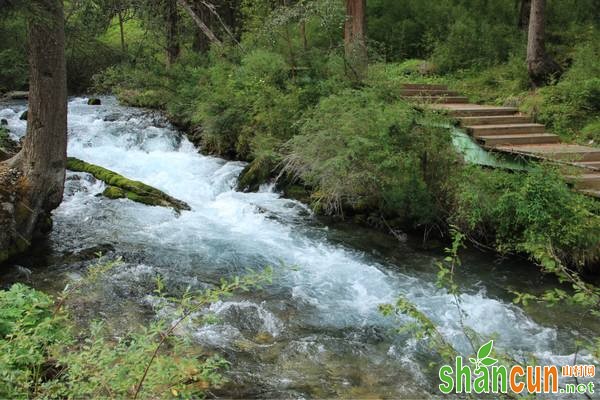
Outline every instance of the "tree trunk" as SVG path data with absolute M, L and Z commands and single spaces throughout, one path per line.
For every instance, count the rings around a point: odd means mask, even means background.
M 531 0 L 518 0 L 519 11 L 518 28 L 523 31 L 527 31 L 529 25 L 529 21 L 531 10 Z
M 346 0 L 346 20 L 344 33 L 345 53 L 353 76 L 358 80 L 362 80 L 366 75 L 368 59 L 367 55 L 366 36 L 366 0 Z
M 122 10 L 119 10 L 118 15 L 119 25 L 120 29 L 121 49 L 123 54 L 125 54 L 127 49 L 126 46 L 124 31 L 124 21 L 122 13 Z
M 180 54 L 180 46 L 178 36 L 179 17 L 177 7 L 177 0 L 166 0 L 165 6 L 166 28 L 166 39 L 167 61 L 167 65 L 170 66 L 176 62 Z
M 188 3 L 186 0 L 177 0 L 179 5 L 188 13 L 194 22 L 197 26 L 204 34 L 210 41 L 211 43 L 215 43 L 222 46 L 222 43 L 217 37 L 211 29 L 209 28 Z
M 531 10 L 529 22 L 527 57 L 528 72 L 532 85 L 536 87 L 544 85 L 553 74 L 559 73 L 561 69 L 556 62 L 549 57 L 545 49 L 545 0 L 531 0 Z
M 0 222 L 3 228 L 0 234 L 0 261 L 28 247 L 33 236 L 41 227 L 41 223 L 49 222 L 49 213 L 60 204 L 62 200 L 65 176 L 67 139 L 67 99 L 63 0 L 31 0 L 31 14 L 28 23 L 28 39 L 30 72 L 29 87 L 29 105 L 27 131 L 21 151 L 11 159 L 0 165 Z

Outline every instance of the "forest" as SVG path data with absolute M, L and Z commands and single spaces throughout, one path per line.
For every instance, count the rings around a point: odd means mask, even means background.
M 529 396 L 593 399 L 600 357 L 600 0 L 0 0 L 0 398 L 290 398 L 412 399 L 487 395 L 505 398 Z M 520 392 L 512 373 L 520 369 L 524 389 Z M 469 375 L 461 381 L 459 362 L 469 364 Z

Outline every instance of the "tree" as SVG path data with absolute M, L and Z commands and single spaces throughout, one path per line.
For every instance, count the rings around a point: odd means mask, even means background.
M 166 31 L 167 64 L 170 65 L 174 64 L 180 53 L 180 47 L 178 35 L 179 16 L 177 6 L 177 0 L 165 0 L 165 9 Z
M 537 87 L 545 84 L 551 76 L 560 72 L 561 68 L 546 52 L 545 45 L 545 10 L 546 0 L 531 0 L 531 9 L 529 21 L 527 56 L 528 73 L 533 86 Z
M 361 81 L 366 74 L 368 59 L 366 41 L 366 0 L 346 0 L 346 19 L 344 33 L 345 52 L 353 77 Z
M 209 39 L 210 43 L 215 43 L 222 46 L 222 41 L 218 39 L 214 32 L 210 28 L 203 20 L 189 3 L 185 0 L 177 0 L 178 4 L 188 13 L 200 31 Z
M 531 11 L 531 0 L 518 0 L 517 5 L 519 7 L 519 11 L 518 28 L 523 31 L 527 31 L 529 24 L 529 19 Z
M 63 194 L 65 176 L 67 141 L 67 97 L 63 0 L 32 0 L 27 2 L 28 22 L 28 39 L 30 72 L 29 87 L 29 105 L 27 131 L 21 151 L 13 157 L 0 165 L 0 202 L 2 206 L 0 210 L 0 218 L 3 228 L 0 234 L 0 260 L 26 248 L 35 234 L 49 218 L 49 213 L 61 203 Z

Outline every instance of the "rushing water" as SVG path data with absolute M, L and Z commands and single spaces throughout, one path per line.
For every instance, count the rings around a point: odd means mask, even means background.
M 89 319 L 105 319 L 116 329 L 126 329 L 154 318 L 156 301 L 152 296 L 155 277 L 161 275 L 171 290 L 206 287 L 225 277 L 244 274 L 247 268 L 258 270 L 268 265 L 275 267 L 274 282 L 270 286 L 213 305 L 209 311 L 220 317 L 215 325 L 187 327 L 187 332 L 204 348 L 224 354 L 231 363 L 230 382 L 219 394 L 223 396 L 289 398 L 330 397 L 363 398 L 435 398 L 438 381 L 428 364 L 435 360 L 425 344 L 393 329 L 406 322 L 387 319 L 378 313 L 378 304 L 393 302 L 400 295 L 406 296 L 437 324 L 441 333 L 462 353 L 470 352 L 452 296 L 435 286 L 436 261 L 442 254 L 417 250 L 411 245 L 398 243 L 384 235 L 349 225 L 327 226 L 317 221 L 308 208 L 265 187 L 258 193 L 239 193 L 233 189 L 244 164 L 201 155 L 194 146 L 156 113 L 118 106 L 113 98 L 103 98 L 103 106 L 88 106 L 84 98 L 74 98 L 69 103 L 69 155 L 112 169 L 130 178 L 143 181 L 189 203 L 193 210 L 178 215 L 169 209 L 145 206 L 126 200 L 109 200 L 99 195 L 105 186 L 88 175 L 68 173 L 64 202 L 54 213 L 55 225 L 48 242 L 34 261 L 20 260 L 21 264 L 33 269 L 32 285 L 56 292 L 88 266 L 85 255 L 99 249 L 124 259 L 125 263 L 104 279 L 98 293 L 89 293 L 89 304 L 79 311 Z M 546 284 L 530 265 L 514 262 L 495 262 L 493 254 L 466 253 L 460 276 L 465 325 L 487 338 L 496 338 L 496 345 L 520 359 L 533 354 L 542 362 L 572 364 L 576 336 L 589 336 L 599 327 L 564 309 L 522 309 L 511 304 L 508 289 L 541 290 Z M 0 106 L 0 118 L 6 118 L 15 137 L 23 136 L 26 123 L 17 119 L 25 107 L 24 103 Z

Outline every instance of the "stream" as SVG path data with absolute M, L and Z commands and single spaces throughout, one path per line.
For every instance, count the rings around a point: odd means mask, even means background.
M 273 284 L 213 304 L 208 311 L 217 316 L 217 323 L 205 326 L 187 325 L 185 331 L 204 350 L 222 354 L 231 364 L 228 384 L 213 393 L 218 397 L 271 398 L 439 398 L 437 372 L 428 365 L 437 360 L 424 342 L 396 329 L 410 320 L 385 318 L 377 308 L 404 295 L 437 324 L 439 330 L 464 356 L 473 353 L 461 327 L 459 313 L 452 296 L 436 286 L 437 262 L 444 256 L 442 250 L 422 250 L 419 237 L 401 243 L 387 235 L 347 223 L 327 223 L 314 216 L 307 206 L 284 197 L 265 184 L 258 193 L 235 192 L 236 181 L 245 164 L 203 155 L 157 112 L 119 106 L 113 97 L 102 97 L 102 106 L 88 106 L 86 97 L 69 99 L 69 155 L 109 168 L 129 178 L 142 181 L 186 202 L 193 208 L 178 215 L 169 209 L 145 206 L 128 200 L 110 200 L 99 196 L 105 185 L 88 175 L 68 172 L 63 204 L 54 213 L 54 228 L 49 238 L 0 274 L 2 288 L 17 280 L 27 280 L 32 286 L 55 294 L 81 275 L 91 263 L 89 255 L 99 250 L 110 257 L 123 256 L 123 264 L 109 274 L 77 309 L 77 317 L 83 320 L 103 319 L 118 333 L 147 322 L 169 309 L 158 310 L 154 292 L 156 276 L 162 276 L 169 291 L 180 294 L 188 286 L 197 290 L 218 283 L 222 277 L 242 276 L 249 268 L 258 271 L 270 265 L 274 270 Z M 519 360 L 533 354 L 541 364 L 572 365 L 578 337 L 591 337 L 600 327 L 572 309 L 558 307 L 550 309 L 534 305 L 524 308 L 512 304 L 511 289 L 537 293 L 556 284 L 550 278 L 541 276 L 535 266 L 516 259 L 498 260 L 495 254 L 468 250 L 462 254 L 463 265 L 457 273 L 465 325 Z M 27 123 L 18 119 L 26 103 L 0 104 L 0 117 L 8 120 L 12 135 L 23 137 Z

